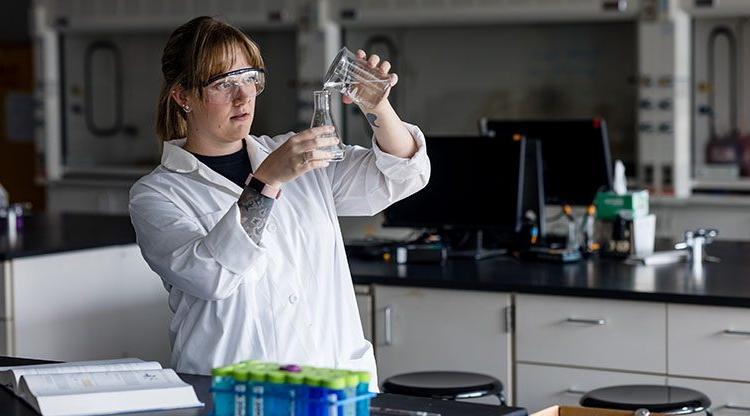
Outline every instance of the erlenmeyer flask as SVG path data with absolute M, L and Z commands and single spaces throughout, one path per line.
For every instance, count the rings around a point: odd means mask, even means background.
M 323 90 L 319 91 L 314 91 L 314 111 L 310 127 L 330 126 L 334 126 L 334 132 L 324 137 L 337 137 L 341 139 L 337 128 L 334 123 L 331 111 L 331 93 L 327 90 Z M 331 160 L 333 162 L 344 160 L 344 147 L 341 141 L 336 145 L 327 147 L 322 147 L 318 149 L 323 151 L 330 152 L 333 156 Z

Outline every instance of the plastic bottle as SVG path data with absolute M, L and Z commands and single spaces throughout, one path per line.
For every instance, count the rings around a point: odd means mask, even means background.
M 264 395 L 266 380 L 266 372 L 261 365 L 257 365 L 248 370 L 248 376 L 246 398 L 246 416 L 264 416 Z
M 579 247 L 579 239 L 572 208 L 570 205 L 563 205 L 563 213 L 566 219 L 567 229 L 567 237 L 566 248 L 569 250 L 577 250 Z
M 246 416 L 247 406 L 247 387 L 248 375 L 251 368 L 245 364 L 238 364 L 233 368 L 234 386 L 234 416 Z
M 326 390 L 323 386 L 324 376 L 320 375 L 316 369 L 314 369 L 305 374 L 305 383 L 308 393 L 306 414 L 310 416 L 328 416 L 328 410 L 326 402 Z
M 355 400 L 357 396 L 357 390 L 359 383 L 359 377 L 356 373 L 350 372 L 346 372 L 345 377 L 346 382 L 345 391 L 345 398 L 348 400 Z M 343 412 L 344 416 L 357 416 L 357 406 L 355 401 L 351 401 L 346 403 L 343 407 Z
M 300 416 L 306 416 L 307 386 L 304 384 L 305 380 L 305 375 L 301 372 L 287 372 L 286 377 L 286 384 L 288 385 L 290 392 L 290 408 L 289 415 Z
M 369 384 L 371 380 L 371 374 L 366 371 L 357 371 L 353 372 L 358 376 L 359 382 L 356 389 L 356 395 L 360 398 L 356 403 L 357 412 L 357 416 L 369 416 L 370 412 L 370 399 L 368 398 L 365 399 L 360 397 L 369 394 Z
M 291 394 L 289 388 L 285 383 L 286 379 L 286 375 L 284 371 L 274 370 L 267 373 L 264 395 L 264 416 L 289 416 L 290 412 L 290 402 Z
M 582 233 L 583 238 L 582 245 L 582 249 L 584 253 L 591 253 L 595 251 L 596 247 L 594 240 L 594 228 L 596 209 L 594 205 L 590 205 L 587 207 L 586 214 L 582 222 Z
M 338 375 L 331 375 L 323 379 L 322 387 L 325 389 L 325 397 L 328 402 L 327 404 L 328 414 L 335 414 L 339 416 L 344 416 L 344 406 L 339 406 L 338 403 L 346 398 L 346 390 L 347 380 L 346 376 Z M 335 406 L 337 412 L 330 411 L 332 406 Z
M 234 366 L 226 366 L 224 367 L 216 368 L 212 370 L 212 385 L 211 389 L 213 398 L 215 416 L 234 416 L 234 386 L 235 382 L 233 376 L 233 372 Z

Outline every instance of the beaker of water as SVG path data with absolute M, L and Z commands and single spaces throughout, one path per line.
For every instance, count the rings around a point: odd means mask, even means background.
M 325 76 L 323 88 L 327 90 L 335 90 L 349 97 L 356 103 L 365 108 L 373 108 L 382 101 L 391 85 L 390 77 L 379 69 L 370 67 L 367 61 L 359 58 L 344 46 L 335 57 Z
M 336 137 L 340 139 L 337 128 L 334 124 L 331 109 L 331 93 L 327 90 L 314 91 L 314 111 L 310 127 L 331 126 L 335 127 L 333 132 L 320 137 Z M 331 153 L 332 157 L 329 161 L 334 162 L 340 161 L 344 159 L 344 147 L 341 141 L 336 145 L 318 148 L 319 150 Z

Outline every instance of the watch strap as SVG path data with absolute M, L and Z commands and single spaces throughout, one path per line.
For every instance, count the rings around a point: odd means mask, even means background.
M 268 198 L 277 199 L 281 196 L 281 189 L 268 185 L 250 174 L 246 181 L 246 186 L 249 186 Z

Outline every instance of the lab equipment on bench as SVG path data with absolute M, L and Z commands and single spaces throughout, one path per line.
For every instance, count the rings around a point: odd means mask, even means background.
M 367 372 L 320 368 L 253 361 L 245 361 L 228 366 L 217 368 L 212 371 L 213 378 L 211 390 L 215 407 L 213 416 L 366 416 L 370 414 L 369 406 L 372 395 L 368 390 L 371 375 Z

